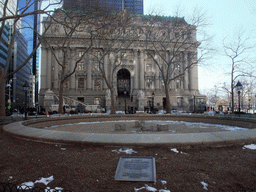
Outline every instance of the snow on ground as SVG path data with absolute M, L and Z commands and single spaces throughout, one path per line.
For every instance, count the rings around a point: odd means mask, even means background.
M 149 186 L 145 184 L 146 185 L 140 188 L 134 188 L 134 191 L 137 192 L 140 190 L 145 189 L 148 191 L 155 192 L 157 191 L 157 189 L 153 187 Z
M 208 184 L 203 181 L 201 181 L 202 186 L 203 184 L 203 189 L 208 190 L 208 187 L 207 189 L 208 185 Z
M 112 150 L 112 152 L 117 152 L 118 154 L 122 152 L 127 154 L 138 153 L 131 148 L 129 149 L 130 148 L 124 149 L 120 148 L 119 150 L 115 149 L 116 150 Z
M 55 179 L 53 178 L 55 177 L 51 176 L 47 178 L 43 178 L 43 177 L 38 180 L 34 181 L 36 182 L 31 181 L 22 183 L 21 185 L 17 186 L 17 189 L 21 189 L 25 190 L 26 189 L 30 189 L 34 187 L 35 183 L 42 183 L 47 186 L 47 185 Z M 50 191 L 48 192 L 57 191 L 61 191 L 64 189 L 60 187 L 55 187 L 55 189 L 51 189 L 50 187 L 46 187 L 45 191 Z
M 256 144 L 251 144 L 249 145 L 245 145 L 244 144 L 243 149 L 245 149 L 248 148 L 246 149 L 256 150 Z
M 187 154 L 187 153 L 180 151 L 177 150 L 177 148 L 173 148 L 170 150 L 176 153 Z
M 170 190 L 166 189 L 161 189 L 157 190 L 156 188 L 149 186 L 146 184 L 144 184 L 146 185 L 140 188 L 134 188 L 134 190 L 135 192 L 139 192 L 140 190 L 145 189 L 148 191 L 153 192 L 159 191 L 160 192 L 172 192 Z
M 169 121 L 157 120 L 153 120 L 151 121 L 145 121 L 145 123 L 149 123 L 160 124 L 165 123 L 163 124 L 180 125 L 185 125 L 190 128 L 220 128 L 224 130 L 231 131 L 244 130 L 248 130 L 247 128 L 243 128 L 235 126 L 231 126 L 218 124 L 212 124 L 196 122 L 197 123 L 192 122 L 178 121 Z M 118 121 L 108 121 L 90 122 L 82 122 L 71 124 L 56 125 L 49 127 L 44 127 L 47 128 L 54 128 L 64 126 L 71 126 L 80 125 L 97 124 L 116 123 L 128 123 L 135 122 L 135 120 L 122 120 Z

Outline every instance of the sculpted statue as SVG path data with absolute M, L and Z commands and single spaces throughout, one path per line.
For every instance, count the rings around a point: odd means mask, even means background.
M 145 97 L 145 93 L 141 90 L 139 90 L 138 93 L 137 97 L 139 98 L 137 99 L 144 99 Z

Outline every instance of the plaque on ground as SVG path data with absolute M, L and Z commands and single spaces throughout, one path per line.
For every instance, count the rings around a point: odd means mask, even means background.
M 115 176 L 115 180 L 126 181 L 150 181 L 154 182 L 156 181 L 156 177 L 155 160 L 153 157 L 120 157 L 118 165 Z

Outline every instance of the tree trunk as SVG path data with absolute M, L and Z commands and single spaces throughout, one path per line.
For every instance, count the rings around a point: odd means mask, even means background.
M 231 109 L 233 115 L 234 112 L 234 76 L 233 78 L 234 74 L 234 61 L 232 61 L 232 65 L 231 76 L 231 100 L 232 104 Z
M 0 116 L 4 116 L 6 115 L 5 110 L 5 76 L 1 68 L 0 70 Z
M 171 113 L 171 106 L 170 102 L 169 91 L 168 86 L 165 86 L 165 90 L 166 100 L 166 113 Z
M 59 114 L 64 114 L 63 105 L 63 86 L 64 82 L 62 81 L 60 82 L 59 97 Z
M 115 107 L 115 102 L 114 93 L 114 89 L 112 88 L 110 89 L 111 93 L 111 113 L 109 114 L 116 114 Z

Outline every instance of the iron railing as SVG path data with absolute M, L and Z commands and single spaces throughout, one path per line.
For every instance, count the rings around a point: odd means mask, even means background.
M 22 185 L 18 185 L 11 183 L 6 183 L 0 182 L 0 192 L 73 192 L 69 190 L 55 189 L 46 188 L 38 187 L 33 187 L 27 186 L 23 184 Z

